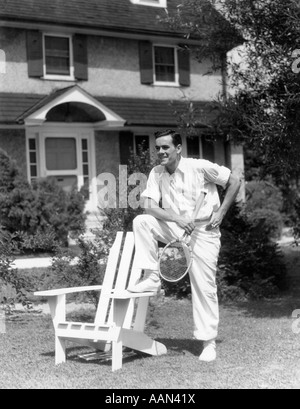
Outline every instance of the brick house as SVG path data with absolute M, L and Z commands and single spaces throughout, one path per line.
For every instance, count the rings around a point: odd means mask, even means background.
M 165 8 L 175 9 L 180 0 L 53 0 L 49 2 L 42 0 L 0 0 L 0 46 L 2 58 L 5 58 L 5 69 L 0 71 L 0 147 L 15 159 L 29 181 L 42 177 L 53 177 L 65 190 L 74 185 L 80 189 L 85 185 L 89 193 L 87 209 L 92 212 L 97 210 L 97 175 L 106 172 L 118 174 L 120 164 L 126 164 L 131 150 L 136 151 L 138 144 L 143 140 L 150 150 L 154 149 L 154 131 L 177 126 L 177 119 L 174 113 L 174 107 L 180 111 L 185 105 L 183 97 L 193 102 L 199 113 L 199 125 L 197 139 L 183 138 L 183 155 L 190 157 L 203 157 L 228 166 L 236 173 L 243 174 L 243 154 L 241 148 L 226 145 L 220 140 L 211 146 L 204 137 L 211 115 L 206 104 L 226 87 L 223 71 L 206 76 L 209 62 L 198 63 L 187 51 L 182 50 L 182 43 L 192 46 L 202 43 L 195 39 L 187 39 L 158 20 L 157 16 L 163 16 Z

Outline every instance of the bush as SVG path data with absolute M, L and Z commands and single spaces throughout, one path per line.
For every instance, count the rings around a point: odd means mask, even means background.
M 278 245 L 274 241 L 270 239 L 269 233 L 262 222 L 253 221 L 252 217 L 243 211 L 237 205 L 232 207 L 222 225 L 222 245 L 219 260 L 217 279 L 220 299 L 255 298 L 269 297 L 274 295 L 278 292 L 282 285 L 284 280 L 286 271 L 282 255 Z
M 0 168 L 4 176 L 0 182 L 0 220 L 4 228 L 12 234 L 18 232 L 14 237 L 14 241 L 18 244 L 19 250 L 32 252 L 43 251 L 53 251 L 56 245 L 67 245 L 68 239 L 68 235 L 71 230 L 76 236 L 84 231 L 84 224 L 85 220 L 84 211 L 84 196 L 75 190 L 68 194 L 56 184 L 55 181 L 46 179 L 38 180 L 30 184 L 22 178 L 15 164 L 4 151 L 0 151 Z
M 245 210 L 249 218 L 251 218 L 254 224 L 261 223 L 269 236 L 277 240 L 281 235 L 282 230 L 284 223 L 284 217 L 282 212 L 283 206 L 283 197 L 280 189 L 275 186 L 271 183 L 266 181 L 251 181 L 246 184 L 246 201 Z
M 94 243 L 90 241 L 86 241 L 80 236 L 78 240 L 79 254 L 78 258 L 72 251 L 58 249 L 53 259 L 52 265 L 48 275 L 48 279 L 44 281 L 44 289 L 52 288 L 75 287 L 90 285 L 101 285 L 104 277 L 108 252 L 106 247 L 100 241 L 96 240 Z M 87 302 L 93 302 L 95 306 L 97 306 L 99 294 L 98 292 L 88 292 L 80 295 Z
M 15 245 L 13 240 L 13 236 L 7 232 L 0 226 L 0 288 L 2 289 L 8 286 L 14 290 L 15 296 L 8 298 L 1 293 L 0 303 L 8 308 L 13 304 L 17 302 L 22 303 L 23 306 L 31 307 L 27 297 L 27 293 L 31 288 L 30 281 L 19 274 L 17 269 L 13 268 L 12 266 L 14 259 L 12 255 L 15 251 Z

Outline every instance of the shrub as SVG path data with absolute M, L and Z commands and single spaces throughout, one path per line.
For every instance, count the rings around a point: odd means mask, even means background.
M 19 171 L 16 165 L 15 161 L 12 161 L 7 154 L 7 153 L 0 148 L 0 176 L 1 174 L 0 183 L 0 194 L 6 193 L 9 192 L 14 189 L 14 184 L 15 180 L 19 177 Z
M 217 279 L 220 299 L 255 298 L 269 297 L 277 293 L 283 283 L 286 271 L 281 252 L 277 243 L 270 239 L 268 231 L 265 227 L 263 222 L 253 221 L 252 217 L 243 211 L 236 205 L 231 208 L 222 226 L 222 245 L 219 260 Z
M 281 234 L 284 222 L 284 217 L 282 212 L 283 206 L 283 197 L 280 189 L 275 186 L 271 183 L 267 181 L 251 181 L 246 184 L 246 201 L 245 210 L 248 215 L 248 217 L 252 219 L 254 224 L 260 223 L 265 229 L 268 235 L 273 238 L 279 238 Z
M 16 250 L 12 235 L 6 231 L 0 226 L 0 288 L 5 288 L 3 287 L 9 286 L 13 288 L 15 295 L 9 298 L 2 294 L 0 300 L 1 304 L 7 308 L 11 305 L 17 302 L 22 303 L 23 306 L 31 307 L 27 297 L 27 293 L 31 288 L 30 281 L 26 278 L 20 275 L 17 270 L 12 265 L 14 261 L 13 255 Z
M 14 236 L 14 240 L 18 245 L 20 250 L 33 252 L 40 251 L 52 251 L 56 245 L 67 245 L 68 234 L 71 230 L 73 234 L 78 236 L 84 229 L 85 216 L 84 215 L 84 196 L 75 190 L 68 194 L 56 184 L 54 180 L 43 179 L 35 181 L 31 185 L 22 178 L 15 164 L 4 151 L 0 151 L 0 168 L 4 175 L 0 183 L 0 220 L 5 229 L 11 233 L 19 233 Z
M 67 249 L 65 250 L 57 249 L 52 264 L 48 277 L 44 284 L 45 289 L 51 288 L 74 287 L 90 285 L 101 285 L 102 283 L 105 271 L 107 256 L 108 253 L 106 247 L 101 242 L 97 240 L 94 242 L 84 240 L 83 237 L 79 237 L 78 241 L 79 253 L 78 257 L 71 251 Z M 87 302 L 92 301 L 96 307 L 98 300 L 99 292 L 88 292 L 80 295 Z

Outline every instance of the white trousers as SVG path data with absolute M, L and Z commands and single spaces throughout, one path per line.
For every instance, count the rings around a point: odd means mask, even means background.
M 216 338 L 218 333 L 219 315 L 219 308 L 217 294 L 216 277 L 217 265 L 220 248 L 220 233 L 218 228 L 207 232 L 206 227 L 206 223 L 197 224 L 197 226 L 190 237 L 190 244 L 193 251 L 193 261 L 191 269 L 189 273 L 191 285 L 194 328 L 194 337 L 199 340 L 207 341 Z M 135 267 L 141 269 L 158 270 L 158 241 L 165 243 L 182 236 L 185 232 L 175 223 L 158 220 L 152 216 L 148 215 L 139 215 L 134 219 L 133 228 L 135 239 L 135 249 L 136 253 L 135 262 Z

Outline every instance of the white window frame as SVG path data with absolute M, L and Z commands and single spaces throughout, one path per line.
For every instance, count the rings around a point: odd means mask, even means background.
M 162 8 L 167 8 L 167 0 L 130 0 L 132 4 L 135 4 L 148 6 Z
M 43 35 L 43 78 L 49 80 L 56 80 L 73 81 L 75 80 L 74 69 L 73 47 L 73 42 L 72 35 L 65 34 L 61 33 L 47 33 L 46 31 Z M 69 45 L 70 65 L 69 67 L 70 71 L 70 75 L 62 75 L 46 74 L 46 56 L 45 37 L 56 37 L 65 38 L 69 39 Z
M 170 86 L 174 87 L 175 86 L 179 86 L 179 76 L 178 55 L 178 48 L 177 46 L 162 44 L 153 44 L 152 50 L 153 56 L 153 84 L 156 86 Z M 157 81 L 156 78 L 156 74 L 155 53 L 155 47 L 159 47 L 172 48 L 174 52 L 175 75 L 175 81 L 173 82 L 161 81 Z

